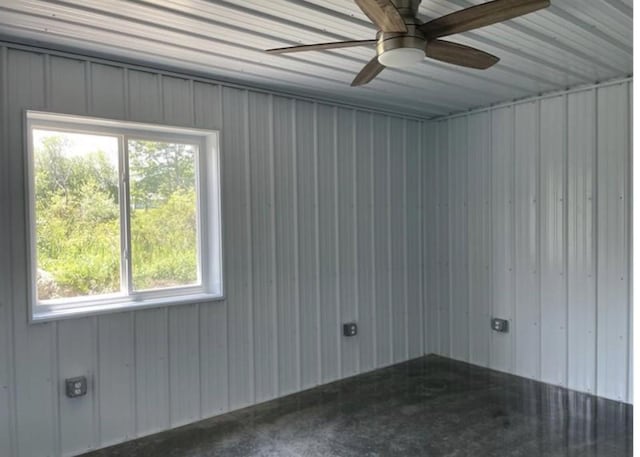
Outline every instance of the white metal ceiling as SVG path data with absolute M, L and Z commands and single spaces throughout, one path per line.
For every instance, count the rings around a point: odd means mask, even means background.
M 351 88 L 349 84 L 357 72 L 374 54 L 373 48 L 352 48 L 330 51 L 317 51 L 281 56 L 264 54 L 263 48 L 348 39 L 372 39 L 376 31 L 352 0 L 0 0 L 0 34 L 5 37 L 170 67 L 257 86 L 423 116 L 436 116 L 537 94 L 629 75 L 632 71 L 632 0 L 553 0 L 550 8 L 513 21 L 448 38 L 501 56 L 501 62 L 490 70 L 482 71 L 461 68 L 430 60 L 408 69 L 386 70 L 372 83 L 360 88 Z M 419 13 L 422 19 L 434 18 L 483 1 L 476 0 L 423 0 Z

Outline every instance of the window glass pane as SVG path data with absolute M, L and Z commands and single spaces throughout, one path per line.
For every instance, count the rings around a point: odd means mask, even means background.
M 198 225 L 196 179 L 196 168 L 197 146 L 177 143 L 140 140 L 129 140 L 128 145 L 130 185 L 131 225 L 132 277 L 134 290 L 146 290 L 199 284 L 198 255 Z
M 37 295 L 39 301 L 61 298 L 71 298 L 116 293 L 121 291 L 120 264 L 120 221 L 118 165 L 118 138 L 112 136 L 72 133 L 48 130 L 32 129 L 34 155 L 37 275 Z

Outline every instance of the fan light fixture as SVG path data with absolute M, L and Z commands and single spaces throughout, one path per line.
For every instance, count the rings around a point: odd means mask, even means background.
M 425 53 L 423 49 L 409 48 L 396 48 L 385 51 L 378 56 L 378 62 L 386 67 L 399 68 L 412 66 L 425 59 Z

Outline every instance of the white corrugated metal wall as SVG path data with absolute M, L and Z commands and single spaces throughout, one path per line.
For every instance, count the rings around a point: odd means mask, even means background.
M 425 218 L 432 214 L 435 227 L 425 225 L 426 335 L 429 350 L 453 358 L 625 402 L 632 402 L 630 267 L 631 263 L 631 125 L 632 81 L 627 80 L 510 104 L 443 119 L 431 127 L 434 147 L 428 149 L 424 174 L 429 191 L 425 195 Z M 510 319 L 510 331 L 506 335 L 491 331 L 489 321 L 491 316 Z
M 422 315 L 421 218 L 422 149 L 426 146 L 424 121 L 291 98 L 127 66 L 6 44 L 0 47 L 0 105 L 2 109 L 0 171 L 0 455 L 28 457 L 70 455 L 158 431 L 424 354 L 422 319 L 411 317 Z M 27 321 L 23 115 L 25 108 L 221 130 L 223 159 L 224 243 L 226 258 L 226 301 L 120 313 L 28 326 Z M 92 380 L 88 397 L 70 402 L 63 394 L 59 380 L 84 373 Z M 358 320 L 360 335 L 350 340 L 342 338 L 340 322 Z

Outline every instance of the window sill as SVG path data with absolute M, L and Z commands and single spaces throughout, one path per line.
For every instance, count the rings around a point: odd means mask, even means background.
M 33 312 L 30 321 L 33 324 L 65 319 L 71 319 L 90 316 L 109 314 L 120 312 L 125 312 L 152 308 L 210 302 L 217 301 L 222 301 L 225 297 L 221 295 L 208 293 L 197 293 L 187 295 L 169 296 L 158 298 L 150 298 L 142 300 L 135 300 L 121 301 L 113 303 L 85 304 L 72 307 L 60 307 L 34 306 Z

